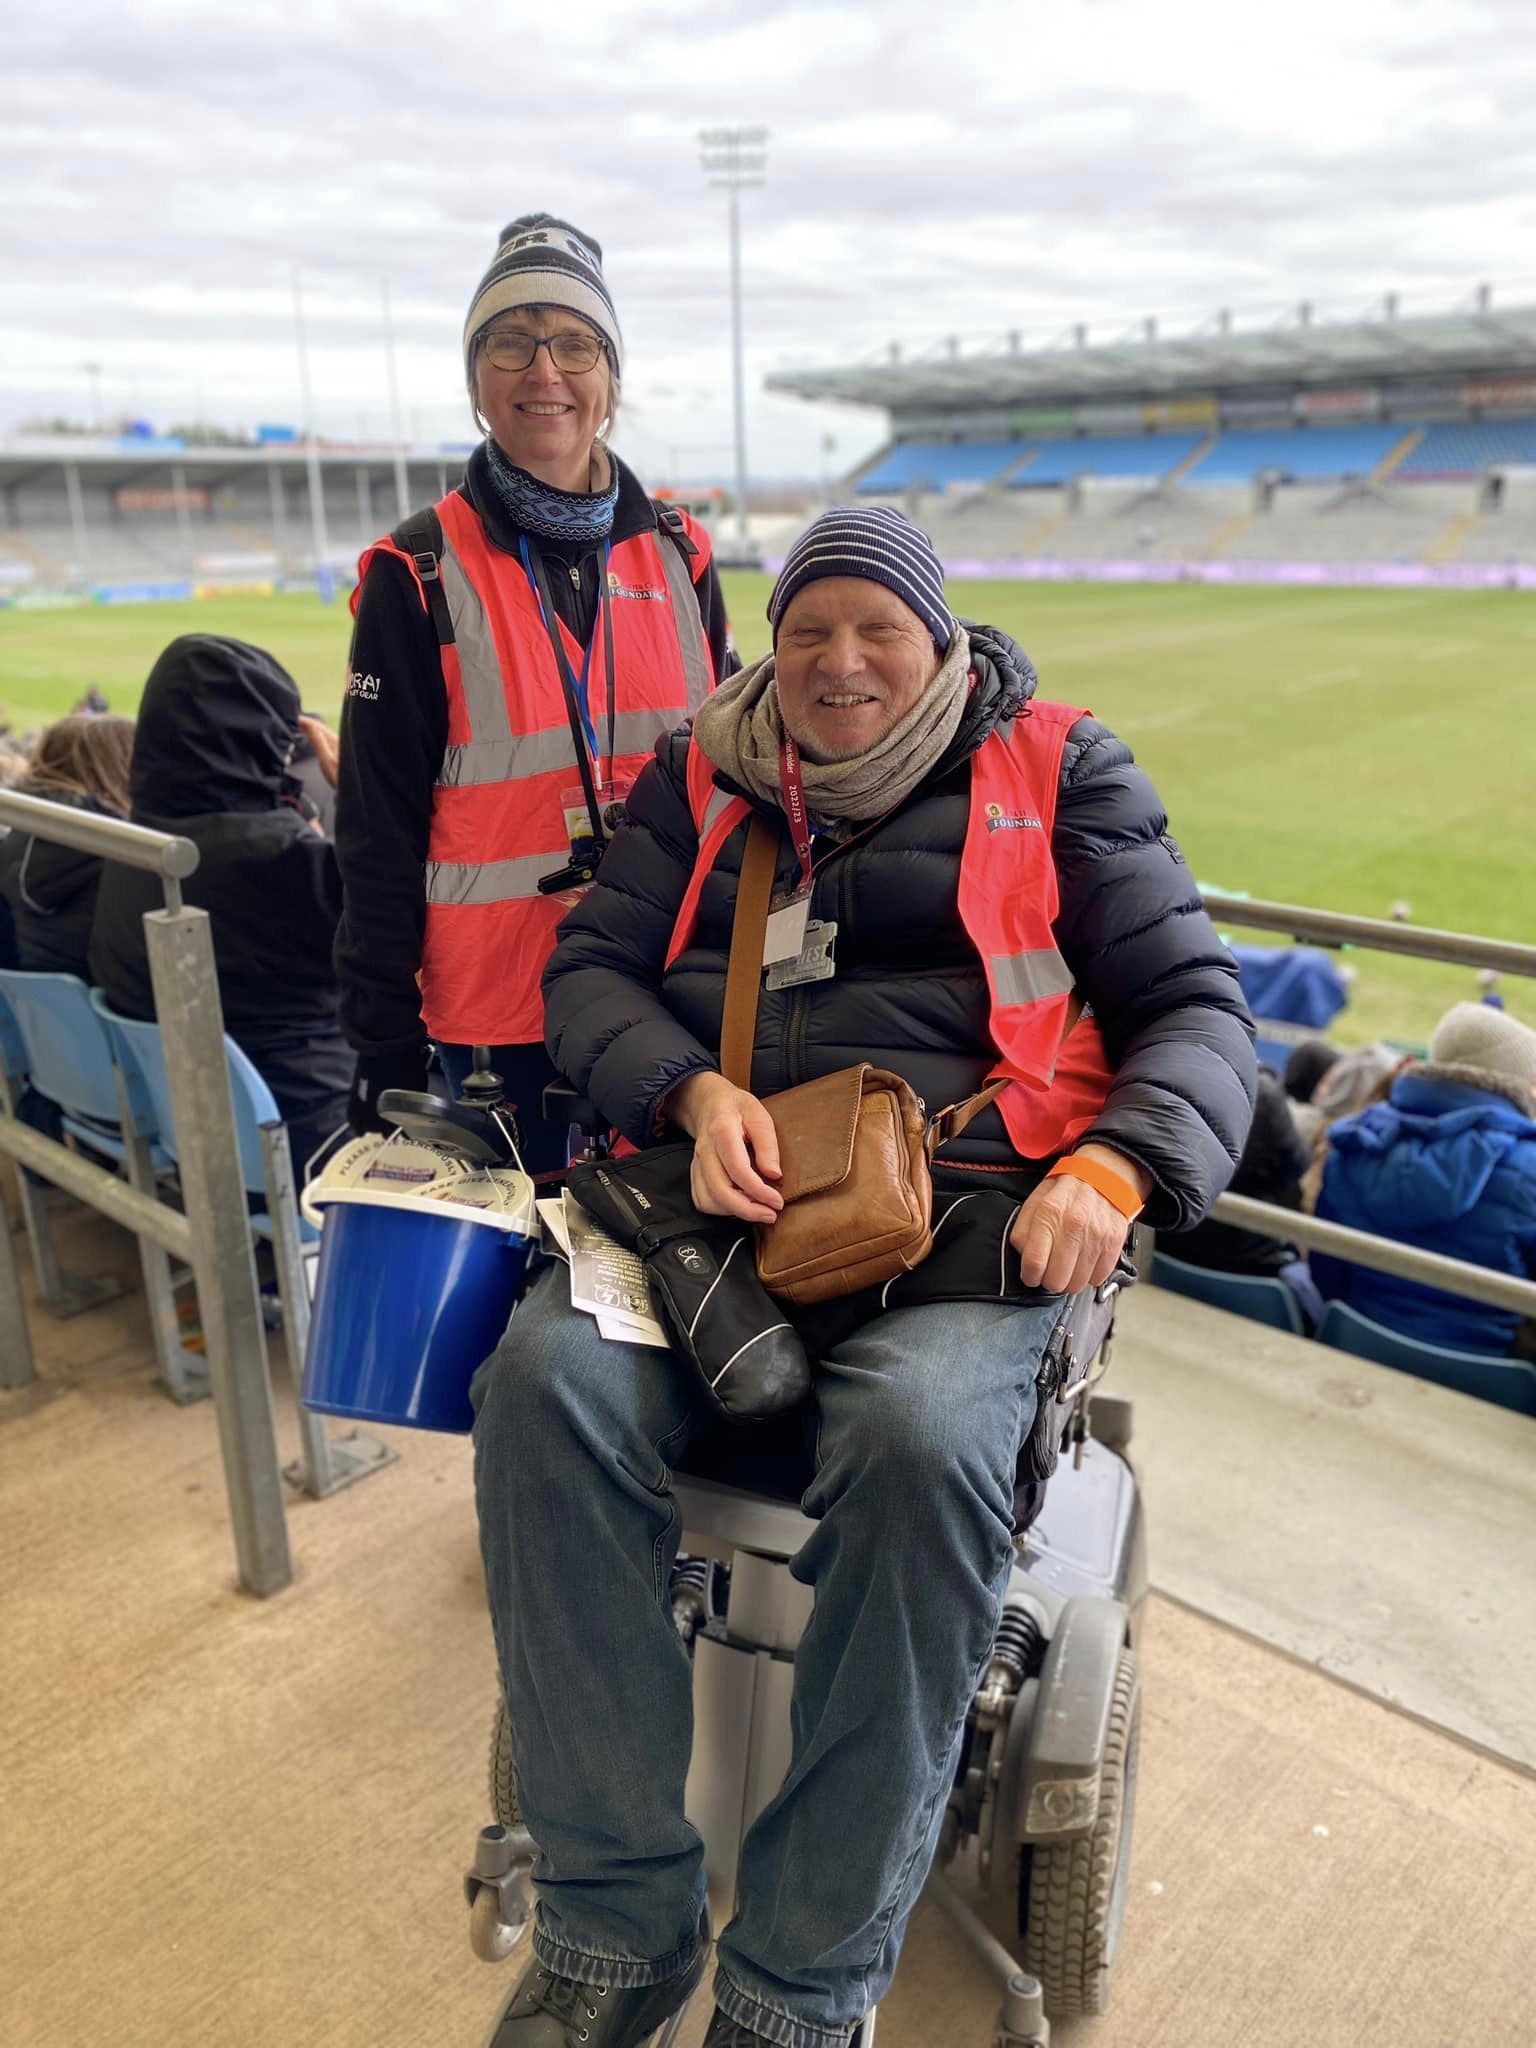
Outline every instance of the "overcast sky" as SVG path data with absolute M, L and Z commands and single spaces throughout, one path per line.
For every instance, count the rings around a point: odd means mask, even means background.
M 10 17 L 0 78 L 0 431 L 37 412 L 89 417 L 92 362 L 104 413 L 246 424 L 299 418 L 291 267 L 302 275 L 319 426 L 339 436 L 389 431 L 380 280 L 393 291 L 403 411 L 418 437 L 466 437 L 459 327 L 504 220 L 539 206 L 564 214 L 602 241 L 629 354 L 623 446 L 652 481 L 729 469 L 730 389 L 724 201 L 700 172 L 694 133 L 704 123 L 759 122 L 771 129 L 767 186 L 744 196 L 750 466 L 757 475 L 836 472 L 880 438 L 880 415 L 809 407 L 761 391 L 767 370 L 1021 328 L 1042 340 L 1076 318 L 1106 336 L 1149 313 L 1191 324 L 1223 304 L 1256 310 L 1306 297 L 1350 311 L 1395 288 L 1408 311 L 1444 308 L 1483 280 L 1536 299 L 1536 49 L 1531 0 L 1221 0 L 950 0 L 867 0 L 865 5 L 734 0 L 308 0 L 304 6 L 173 0 L 36 0 Z

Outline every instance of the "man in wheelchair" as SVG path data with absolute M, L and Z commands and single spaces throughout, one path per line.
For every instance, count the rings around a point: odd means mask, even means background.
M 764 1097 L 866 1060 L 903 1077 L 932 1110 L 1003 1079 L 1010 1085 L 934 1158 L 935 1250 L 898 1280 L 810 1308 L 778 1305 L 815 1367 L 799 1418 L 811 1536 L 792 1566 L 815 1600 L 795 1661 L 792 1764 L 744 1842 L 735 1916 L 719 1935 L 710 2048 L 828 2048 L 847 2041 L 886 1988 L 937 1838 L 969 1706 L 990 1653 L 1013 1553 L 1016 1465 L 1036 1408 L 1035 1373 L 1066 1299 L 1109 1278 L 1138 1212 L 1157 1228 L 1188 1228 L 1206 1213 L 1241 1154 L 1256 1080 L 1251 1032 L 1233 961 L 1217 939 L 1151 785 L 1123 744 L 1088 713 L 1034 700 L 1034 668 L 1005 633 L 956 622 L 930 542 L 898 512 L 829 511 L 796 543 L 771 594 L 774 653 L 723 686 L 687 727 L 658 743 L 593 886 L 566 919 L 545 980 L 548 1045 L 557 1066 L 636 1147 L 691 1136 L 693 1204 L 706 1216 L 773 1228 L 784 1170 Z M 683 1813 L 692 1728 L 689 1661 L 670 1614 L 669 1576 L 681 1533 L 669 1477 L 711 1428 L 712 1404 L 694 1363 L 603 1338 L 555 1268 L 537 1281 L 477 1379 L 476 1476 L 482 1540 L 522 1811 L 537 1847 L 535 1955 L 489 2035 L 489 2048 L 632 2048 L 661 2028 L 700 1981 L 709 1937 L 700 1837 Z M 738 883 L 752 815 L 770 818 L 780 841 L 748 1088 L 721 1075 L 722 1013 Z

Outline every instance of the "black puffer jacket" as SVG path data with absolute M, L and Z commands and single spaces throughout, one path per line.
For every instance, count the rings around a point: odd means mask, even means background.
M 1255 1081 L 1252 1029 L 1232 958 L 1217 939 L 1153 788 L 1125 745 L 1087 716 L 1073 727 L 1064 750 L 1053 847 L 1061 895 L 1056 940 L 1102 1030 L 1117 1077 L 1091 1136 L 1142 1162 L 1157 1183 L 1145 1213 L 1155 1229 L 1189 1227 L 1228 1183 L 1248 1131 Z M 899 1072 L 933 1108 L 974 1092 L 994 1061 L 985 973 L 957 915 L 958 870 L 969 814 L 970 757 L 995 726 L 1020 714 L 1036 683 L 1028 658 L 1004 633 L 971 628 L 976 688 L 953 745 L 933 773 L 901 807 L 843 848 L 821 840 L 810 915 L 838 922 L 836 978 L 760 998 L 753 1089 L 765 1095 L 865 1058 Z M 597 882 L 565 921 L 544 981 L 548 1048 L 557 1065 L 633 1141 L 654 1138 L 660 1102 L 689 1073 L 716 1066 L 729 936 L 746 826 L 729 839 L 703 889 L 692 943 L 666 975 L 662 965 L 698 847 L 686 791 L 687 733 L 665 737 L 635 789 Z M 1044 1165 L 1017 1159 L 994 1109 L 940 1155 L 948 1183 L 1028 1188 Z M 784 830 L 778 880 L 790 883 L 795 858 Z

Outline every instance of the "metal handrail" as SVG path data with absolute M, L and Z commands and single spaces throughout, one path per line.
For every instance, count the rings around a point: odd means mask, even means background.
M 143 1155 L 135 1187 L 7 1115 L 0 1115 L 0 1153 L 30 1168 L 159 1246 L 188 1256 L 196 1281 L 241 1586 L 259 1597 L 275 1593 L 293 1581 L 271 1390 L 236 1133 L 210 920 L 205 910 L 184 905 L 179 883 L 198 868 L 198 848 L 188 839 L 33 796 L 0 792 L 0 825 L 152 873 L 161 881 L 165 907 L 143 915 L 144 940 L 155 1009 L 163 1030 L 172 1115 L 178 1135 L 184 1210 L 177 1212 L 156 1201 L 147 1145 L 130 1137 L 130 1156 Z M 0 1386 L 22 1386 L 33 1374 L 30 1340 L 9 1233 L 0 1259 Z M 0 1104 L 12 1110 L 10 1082 L 0 1075 Z
M 1210 1213 L 1213 1220 L 1263 1233 L 1410 1281 L 1430 1286 L 1536 1319 L 1536 1281 L 1519 1278 L 1276 1205 L 1226 1193 L 1217 1199 Z
M 1536 977 L 1536 946 L 1492 939 L 1237 896 L 1205 889 L 1201 893 L 1208 913 L 1226 923 L 1279 932 L 1295 940 L 1332 946 L 1353 945 L 1361 948 Z

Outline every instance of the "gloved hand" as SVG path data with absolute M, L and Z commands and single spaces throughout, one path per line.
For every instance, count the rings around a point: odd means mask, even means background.
M 398 1053 L 359 1056 L 348 1106 L 347 1120 L 354 1133 L 385 1132 L 392 1128 L 381 1120 L 377 1112 L 378 1097 L 387 1089 L 400 1088 L 420 1091 L 426 1089 L 430 1054 L 430 1047 L 424 1042 L 417 1047 Z
M 799 1336 L 756 1277 L 751 1227 L 730 1217 L 704 1217 L 694 1208 L 689 1189 L 692 1145 L 663 1145 L 628 1157 L 576 1164 L 567 1178 L 571 1193 L 617 1242 L 641 1257 L 673 1349 L 694 1365 L 709 1400 L 732 1422 L 751 1422 L 779 1414 L 801 1402 L 810 1390 L 812 1369 Z

